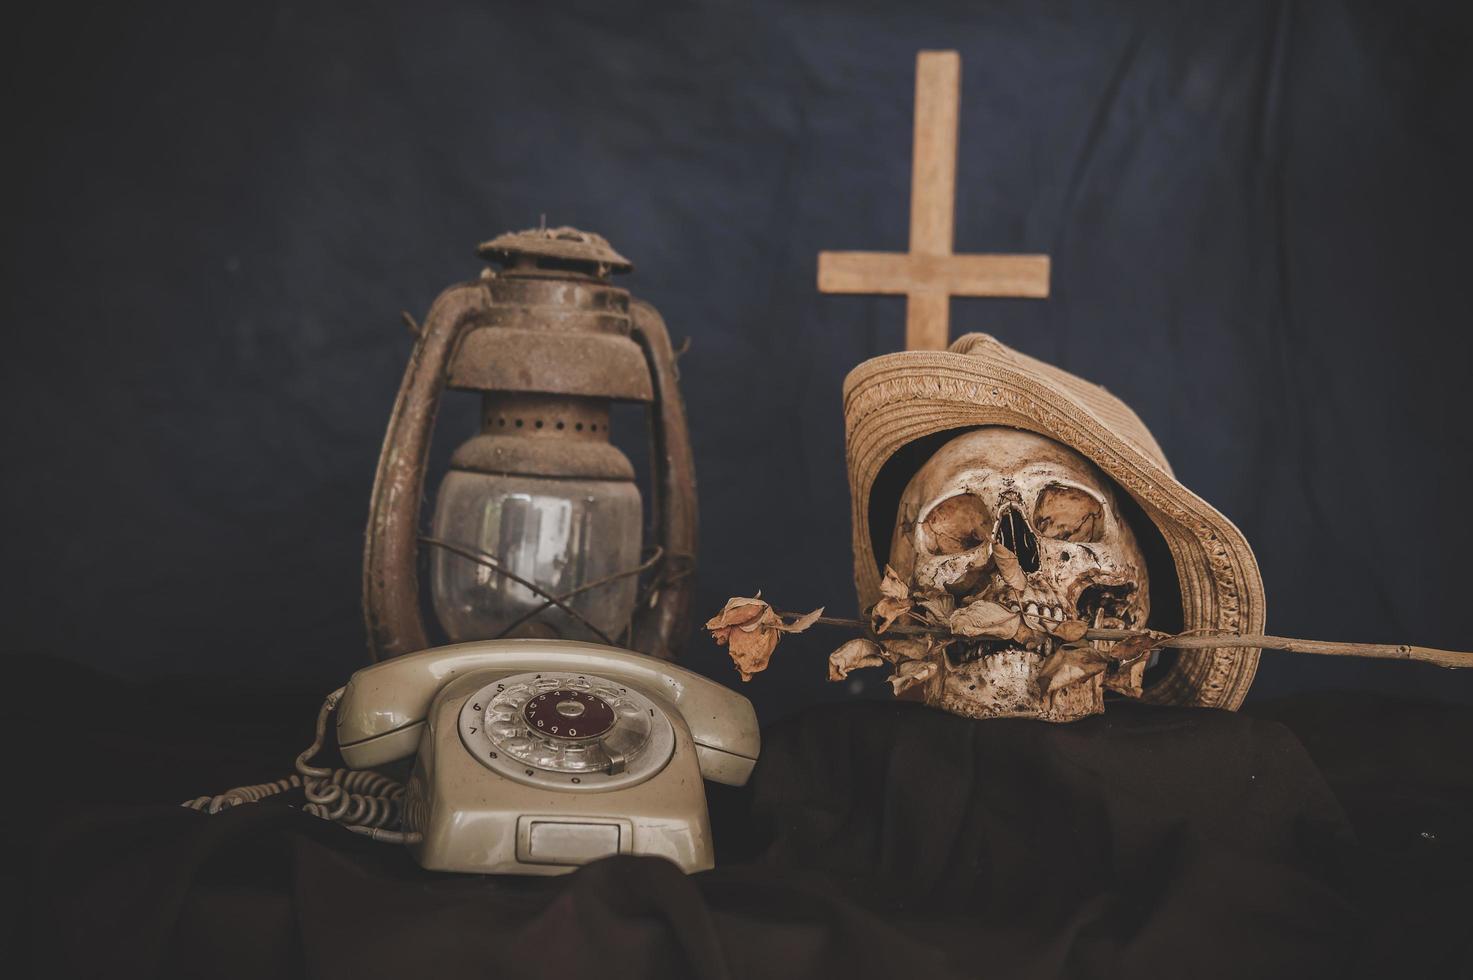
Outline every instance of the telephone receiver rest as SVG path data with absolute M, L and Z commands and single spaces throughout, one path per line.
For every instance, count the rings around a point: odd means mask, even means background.
M 747 782 L 760 751 L 760 735 L 754 709 L 744 697 L 701 675 L 644 654 L 587 642 L 539 639 L 508 639 L 460 643 L 402 656 L 359 670 L 349 680 L 337 708 L 337 739 L 341 755 L 349 767 L 361 770 L 413 755 L 418 749 L 427 714 L 436 693 L 449 682 L 468 672 L 492 668 L 509 674 L 542 670 L 586 672 L 626 683 L 673 708 L 689 728 L 703 778 L 737 787 Z

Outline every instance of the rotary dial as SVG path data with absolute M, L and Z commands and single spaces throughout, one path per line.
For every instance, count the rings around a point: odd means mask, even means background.
M 538 671 L 504 677 L 480 689 L 466 701 L 460 713 L 461 741 L 484 766 L 521 782 L 577 789 L 608 789 L 644 781 L 664 767 L 674 748 L 674 731 L 664 712 L 654 701 L 625 684 L 596 675 Z

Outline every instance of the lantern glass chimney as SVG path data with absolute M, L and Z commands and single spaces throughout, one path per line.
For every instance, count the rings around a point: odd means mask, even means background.
M 432 529 L 436 538 L 494 556 L 499 567 L 510 575 L 439 548 L 432 556 L 432 595 L 438 618 L 453 641 L 509 635 L 534 635 L 593 640 L 599 638 L 586 624 L 559 608 L 548 609 L 518 626 L 518 622 L 546 605 L 546 598 L 510 576 L 532 582 L 547 595 L 560 596 L 640 564 L 641 502 L 637 486 L 631 481 L 500 475 L 451 470 L 442 482 Z M 638 578 L 630 576 L 571 596 L 566 603 L 608 636 L 617 639 L 632 614 Z

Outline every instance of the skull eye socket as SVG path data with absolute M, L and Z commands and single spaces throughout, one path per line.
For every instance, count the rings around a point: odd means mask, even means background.
M 1033 527 L 1038 534 L 1056 540 L 1087 543 L 1099 540 L 1104 530 L 1103 506 L 1096 498 L 1081 489 L 1052 483 L 1042 490 L 1035 505 Z
M 954 554 L 972 550 L 989 539 L 993 521 L 987 507 L 979 497 L 963 492 L 938 503 L 918 525 L 918 544 L 929 554 Z

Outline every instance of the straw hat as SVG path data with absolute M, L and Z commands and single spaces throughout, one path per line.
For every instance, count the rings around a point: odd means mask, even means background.
M 844 381 L 844 406 L 857 590 L 862 608 L 878 601 L 880 580 L 901 490 L 930 453 L 957 431 L 984 425 L 1003 425 L 1036 432 L 1065 444 L 1089 459 L 1124 491 L 1159 533 L 1159 538 L 1143 526 L 1136 528 L 1151 571 L 1152 627 L 1171 631 L 1199 629 L 1262 633 L 1265 597 L 1258 566 L 1247 541 L 1233 523 L 1177 481 L 1152 434 L 1129 407 L 1101 387 L 1011 349 L 990 336 L 976 333 L 962 336 L 946 351 L 908 351 L 873 358 L 858 365 Z M 1143 701 L 1237 709 L 1251 684 L 1260 651 L 1216 649 L 1163 655 L 1163 667 L 1150 672 Z M 1174 578 L 1164 567 L 1175 564 Z

